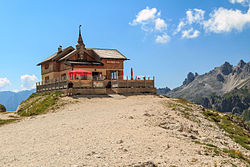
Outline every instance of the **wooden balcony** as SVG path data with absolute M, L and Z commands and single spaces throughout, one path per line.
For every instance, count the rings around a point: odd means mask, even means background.
M 39 82 L 36 84 L 37 92 L 42 92 L 58 90 L 67 90 L 69 82 L 72 82 L 73 84 L 73 89 L 111 89 L 118 90 L 123 88 L 130 89 L 138 89 L 142 88 L 151 89 L 155 89 L 154 84 L 154 80 L 148 80 L 144 79 L 146 80 L 101 80 L 76 80 L 52 81 L 51 80 L 43 83 L 41 82 Z

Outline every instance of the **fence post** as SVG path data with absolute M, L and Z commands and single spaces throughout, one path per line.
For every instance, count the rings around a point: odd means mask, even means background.
M 153 89 L 155 87 L 154 84 L 155 80 L 155 76 L 153 76 Z

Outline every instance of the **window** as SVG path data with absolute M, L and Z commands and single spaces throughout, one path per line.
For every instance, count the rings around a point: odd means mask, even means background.
M 45 83 L 48 83 L 49 81 L 49 76 L 45 77 Z
M 61 76 L 61 80 L 66 80 L 66 74 L 62 74 Z
M 45 64 L 45 69 L 48 69 L 49 68 L 49 64 Z

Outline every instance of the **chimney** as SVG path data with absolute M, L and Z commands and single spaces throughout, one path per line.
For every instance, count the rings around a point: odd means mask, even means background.
M 62 47 L 61 44 L 58 48 L 58 53 L 62 52 Z

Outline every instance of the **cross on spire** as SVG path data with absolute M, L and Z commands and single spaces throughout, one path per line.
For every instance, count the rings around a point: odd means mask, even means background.
M 79 31 L 78 44 L 83 45 L 84 45 L 83 40 L 81 34 L 81 26 L 83 25 L 79 25 Z

